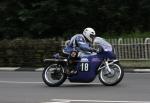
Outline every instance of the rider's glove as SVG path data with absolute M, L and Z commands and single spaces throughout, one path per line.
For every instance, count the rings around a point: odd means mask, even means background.
M 91 52 L 95 52 L 98 53 L 98 50 L 93 48 L 92 47 Z

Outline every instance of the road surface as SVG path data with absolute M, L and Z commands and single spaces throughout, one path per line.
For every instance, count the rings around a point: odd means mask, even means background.
M 67 81 L 60 87 L 49 87 L 45 85 L 42 81 L 41 72 L 4 72 L 0 71 L 0 103 L 150 103 L 150 74 L 148 73 L 125 73 L 124 77 L 122 81 L 119 85 L 111 87 L 104 86 L 100 83 L 98 79 L 97 79 L 93 82 L 89 84 L 73 84 L 68 81 Z

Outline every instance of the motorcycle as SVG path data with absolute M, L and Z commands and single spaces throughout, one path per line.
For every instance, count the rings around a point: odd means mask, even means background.
M 65 58 L 60 58 L 62 57 L 49 59 L 44 59 L 44 61 L 46 64 L 46 65 L 42 73 L 42 77 L 45 84 L 51 87 L 55 87 L 59 86 L 64 83 L 67 78 L 70 82 L 83 83 L 89 83 L 93 81 L 97 76 L 98 74 L 98 77 L 101 83 L 106 86 L 113 86 L 118 84 L 122 80 L 124 75 L 124 71 L 120 64 L 119 65 L 119 61 L 115 59 L 116 60 L 111 60 L 107 57 L 107 53 L 104 53 L 100 52 L 93 55 L 88 56 L 84 56 L 78 60 L 76 60 L 76 65 L 75 69 L 77 70 L 77 74 L 69 75 L 66 74 L 67 67 L 68 63 L 67 57 Z

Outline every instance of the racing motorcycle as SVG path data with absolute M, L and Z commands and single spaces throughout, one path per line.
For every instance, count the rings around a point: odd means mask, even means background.
M 107 57 L 107 53 L 104 53 L 100 52 L 93 55 L 88 56 L 84 56 L 78 60 L 75 61 L 76 63 L 75 69 L 77 70 L 77 73 L 72 75 L 67 75 L 66 73 L 68 62 L 68 61 L 67 57 L 57 57 L 50 59 L 46 59 L 43 61 L 47 64 L 46 65 L 42 73 L 42 77 L 45 84 L 51 87 L 55 87 L 59 86 L 64 83 L 67 78 L 70 82 L 83 83 L 89 83 L 91 82 L 98 76 L 99 79 L 102 84 L 106 86 L 112 86 L 116 85 L 122 80 L 124 75 L 124 71 L 120 64 L 119 65 L 119 61 L 115 59 L 116 60 L 109 60 L 111 59 Z

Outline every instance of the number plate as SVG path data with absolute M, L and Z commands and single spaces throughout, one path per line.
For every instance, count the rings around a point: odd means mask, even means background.
M 89 70 L 89 63 L 83 62 L 85 63 L 81 63 L 81 71 L 84 72 L 88 72 Z

